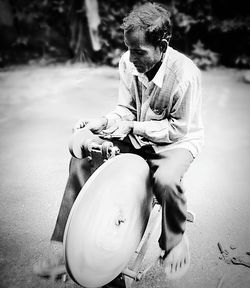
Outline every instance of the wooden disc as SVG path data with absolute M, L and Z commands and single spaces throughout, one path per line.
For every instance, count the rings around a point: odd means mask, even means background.
M 102 286 L 108 283 L 118 276 L 127 265 L 131 256 L 139 244 L 146 226 L 152 206 L 152 194 L 150 186 L 149 172 L 149 168 L 145 160 L 139 156 L 132 154 L 122 154 L 111 159 L 106 162 L 99 168 L 95 172 L 84 185 L 73 206 L 69 216 L 64 236 L 64 247 L 67 270 L 75 282 L 85 287 L 97 287 Z

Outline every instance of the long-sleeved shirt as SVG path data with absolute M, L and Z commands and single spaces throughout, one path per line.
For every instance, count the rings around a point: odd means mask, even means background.
M 138 73 L 134 65 L 129 60 L 129 51 L 123 54 L 119 63 L 119 69 L 120 79 L 118 103 L 114 111 L 106 115 L 109 124 L 118 120 L 125 120 L 134 121 L 133 133 L 129 136 L 135 148 L 139 148 L 145 145 L 151 144 L 156 153 L 175 148 L 184 148 L 189 150 L 195 158 L 198 153 L 203 143 L 204 136 L 201 112 L 201 78 L 200 71 L 188 57 L 170 47 L 168 47 L 160 67 L 153 79 L 149 81 L 145 74 Z

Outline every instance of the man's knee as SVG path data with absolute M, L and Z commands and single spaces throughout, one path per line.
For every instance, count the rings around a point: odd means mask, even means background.
M 87 158 L 81 159 L 79 159 L 72 157 L 70 161 L 69 170 L 69 175 L 68 182 L 71 188 L 72 186 L 77 187 L 76 190 L 78 191 L 85 183 L 91 175 L 91 163 Z
M 170 171 L 163 169 L 158 168 L 156 172 L 154 173 L 153 178 L 154 185 L 158 186 L 159 188 L 163 188 L 165 187 L 169 188 L 173 187 L 180 182 L 180 179 L 175 175 L 173 171 Z
M 74 174 L 90 172 L 91 168 L 91 164 L 89 160 L 86 158 L 82 159 L 78 159 L 74 157 L 72 157 L 70 161 L 69 170 L 70 174 Z
M 160 171 L 156 171 L 153 177 L 153 189 L 154 193 L 159 201 L 168 200 L 166 199 L 172 200 L 177 197 L 183 194 L 182 185 L 181 187 L 180 179 L 170 171 L 171 172 L 164 171 L 158 170 Z

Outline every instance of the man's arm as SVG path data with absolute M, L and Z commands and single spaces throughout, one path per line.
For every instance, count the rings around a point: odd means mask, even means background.
M 129 55 L 125 53 L 122 57 L 119 63 L 119 76 L 120 74 L 119 92 L 118 103 L 115 109 L 111 112 L 104 116 L 100 117 L 87 119 L 83 119 L 78 121 L 73 129 L 75 131 L 84 127 L 88 128 L 94 133 L 101 133 L 102 131 L 111 127 L 118 122 L 125 121 L 131 121 L 136 119 L 136 113 L 135 102 L 132 97 L 130 92 L 130 88 L 131 84 L 129 80 L 129 74 L 127 70 L 125 58 Z
M 192 81 L 190 80 L 179 84 L 178 88 L 173 98 L 173 102 L 169 119 L 145 121 L 118 121 L 111 126 L 106 132 L 115 135 L 126 135 L 130 133 L 141 136 L 153 142 L 163 144 L 168 144 L 181 140 L 192 128 L 192 130 L 199 126 L 201 107 L 200 77 L 195 76 Z

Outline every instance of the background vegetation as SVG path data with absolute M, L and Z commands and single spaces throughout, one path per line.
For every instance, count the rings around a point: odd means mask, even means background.
M 89 33 L 89 24 L 86 14 L 86 0 L 0 0 L 0 23 L 1 43 L 0 66 L 5 66 L 10 64 L 25 63 L 32 61 L 38 61 L 46 63 L 71 60 L 73 62 L 84 61 L 112 65 L 117 65 L 120 55 L 125 49 L 123 42 L 123 34 L 120 26 L 123 18 L 134 6 L 149 1 L 139 0 L 135 1 L 129 0 L 98 0 L 98 13 L 100 18 L 99 35 L 101 46 L 99 50 L 93 49 Z M 174 28 L 171 43 L 173 47 L 189 55 L 203 69 L 217 65 L 223 65 L 231 67 L 250 68 L 250 12 L 246 1 L 242 0 L 235 1 L 229 0 L 166 0 L 164 1 L 154 1 L 164 4 L 171 10 Z

